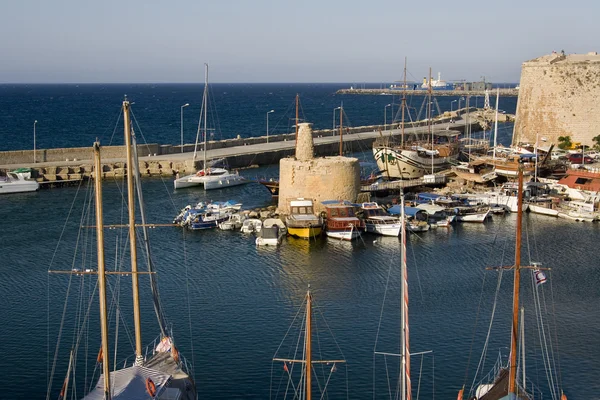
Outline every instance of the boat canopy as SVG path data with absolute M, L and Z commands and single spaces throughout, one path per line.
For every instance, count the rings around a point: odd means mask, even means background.
M 413 218 L 419 214 L 422 214 L 427 215 L 427 213 L 425 210 L 415 207 L 405 207 L 405 215 Z M 388 213 L 392 215 L 398 215 L 401 213 L 401 209 L 400 205 L 396 205 L 388 209 Z
M 326 201 L 322 201 L 321 204 L 326 205 L 333 205 L 333 206 L 337 205 L 344 206 L 359 207 L 362 205 L 353 203 L 347 200 L 324 200 Z
M 418 193 L 417 195 L 417 199 L 422 200 L 430 201 L 434 200 L 438 200 L 440 198 L 445 196 L 433 193 L 428 193 L 424 192 L 422 193 Z

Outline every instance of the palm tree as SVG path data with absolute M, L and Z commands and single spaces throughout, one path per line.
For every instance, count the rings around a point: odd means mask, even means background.
M 565 149 L 570 149 L 572 146 L 571 136 L 559 136 L 558 139 L 559 144 L 558 145 L 559 148 L 564 150 Z

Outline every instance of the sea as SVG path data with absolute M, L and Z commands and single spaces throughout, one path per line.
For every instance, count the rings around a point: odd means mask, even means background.
M 148 231 L 162 304 L 179 350 L 193 367 L 199 399 L 276 399 L 295 390 L 286 385 L 284 365 L 271 360 L 291 345 L 284 342 L 310 288 L 316 306 L 315 358 L 328 357 L 347 361 L 316 370 L 320 387 L 328 386 L 328 398 L 387 398 L 396 396 L 400 327 L 400 239 L 366 234 L 353 244 L 322 238 L 312 242 L 287 237 L 277 248 L 256 247 L 253 235 L 217 230 L 188 232 L 178 227 L 160 226 Z M 91 359 L 90 365 L 78 362 L 68 397 L 81 398 L 98 377 L 100 367 L 94 363 L 100 347 L 95 277 L 49 273 L 53 270 L 69 271 L 95 259 L 91 229 L 79 227 L 95 225 L 86 219 L 91 189 L 85 184 L 0 197 L 0 303 L 3 307 L 0 328 L 0 374 L 4 386 L 0 398 L 58 398 L 67 370 L 70 349 L 78 348 L 78 360 Z M 512 273 L 488 268 L 513 265 L 516 215 L 494 216 L 484 224 L 462 224 L 407 236 L 411 373 L 414 399 L 454 399 L 463 385 L 468 389 L 485 375 L 510 344 Z M 524 308 L 526 374 L 544 393 L 535 397 L 548 399 L 545 364 L 550 364 L 552 377 L 570 399 L 598 399 L 600 391 L 600 271 L 595 247 L 600 241 L 600 225 L 567 221 L 525 213 L 522 263 L 542 262 L 548 282 L 536 287 L 528 270 L 522 273 L 521 303 Z M 118 119 L 124 94 L 131 102 L 138 133 L 149 143 L 180 144 L 181 105 L 191 104 L 183 109 L 185 143 L 194 143 L 204 85 L 190 84 L 81 85 L 0 85 L 0 151 L 33 148 L 34 120 L 37 148 L 88 147 L 97 138 L 104 144 L 122 144 L 122 123 Z M 343 105 L 349 126 L 381 124 L 400 104 L 400 96 L 370 95 L 336 95 L 336 90 L 351 84 L 211 84 L 214 118 L 219 122 L 214 139 L 265 135 L 268 111 L 270 134 L 292 132 L 296 93 L 300 96 L 301 118 L 324 130 L 333 126 L 335 109 Z M 256 183 L 209 192 L 198 189 L 174 191 L 171 179 L 149 178 L 141 180 L 148 222 L 168 225 L 183 206 L 199 202 L 235 200 L 250 210 L 274 205 L 267 189 Z M 119 296 L 119 312 L 111 305 L 111 359 L 122 360 L 134 350 L 129 277 L 109 277 L 110 304 Z M 105 224 L 123 224 L 124 182 L 108 180 L 103 183 Z M 147 276 L 140 276 L 143 343 L 151 344 L 159 332 L 151 301 Z M 127 248 L 123 229 L 106 230 L 107 268 L 126 268 Z M 278 176 L 277 165 L 241 170 L 247 178 Z M 441 112 L 456 108 L 461 97 L 436 97 Z M 499 108 L 514 114 L 517 98 L 500 98 Z M 512 125 L 502 125 L 497 140 L 510 145 Z M 416 115 L 425 99 L 415 96 L 406 100 Z M 371 152 L 357 150 L 353 155 L 374 166 Z M 552 349 L 548 363 L 542 358 L 543 342 Z M 482 107 L 483 97 L 469 101 Z

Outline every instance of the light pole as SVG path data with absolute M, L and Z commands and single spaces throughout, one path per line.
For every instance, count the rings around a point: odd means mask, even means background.
M 387 107 L 389 107 L 393 104 L 388 104 L 384 106 L 384 131 L 386 130 L 387 124 L 387 114 L 386 116 Z
M 36 120 L 34 121 L 33 130 L 34 141 L 33 144 L 33 163 L 36 163 L 36 125 L 38 121 Z
M 464 97 L 460 97 L 458 100 L 458 102 L 457 115 L 460 111 L 461 107 L 460 108 L 461 102 L 461 100 L 465 100 Z
M 336 110 L 340 110 L 341 108 L 342 107 L 338 107 L 333 109 L 333 117 L 332 132 L 332 136 L 335 136 L 335 130 L 336 126 L 335 119 Z
M 451 114 L 453 110 L 453 103 L 457 102 L 457 100 L 453 100 L 452 102 L 451 100 Z
M 266 113 L 266 141 L 268 144 L 269 132 L 269 114 L 274 112 L 274 110 L 271 110 Z
M 181 153 L 185 152 L 184 151 L 184 147 L 183 130 L 183 109 L 188 106 L 189 106 L 189 102 L 181 106 L 180 120 L 181 138 Z

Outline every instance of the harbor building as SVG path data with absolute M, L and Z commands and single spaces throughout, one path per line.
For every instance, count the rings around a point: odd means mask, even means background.
M 565 54 L 561 50 L 523 63 L 522 67 L 513 140 L 513 145 L 524 143 L 536 144 L 536 139 L 540 147 L 558 143 L 558 137 L 569 136 L 572 142 L 590 146 L 594 144 L 592 138 L 600 134 L 600 65 L 600 56 L 596 51 L 585 54 Z
M 289 201 L 298 198 L 312 199 L 316 212 L 324 211 L 321 201 L 330 200 L 344 200 L 355 201 L 360 191 L 360 168 L 358 159 L 350 157 L 336 156 L 315 158 L 312 129 L 312 123 L 300 123 L 299 128 L 295 157 L 280 159 L 280 168 L 278 210 L 284 214 L 289 212 Z

